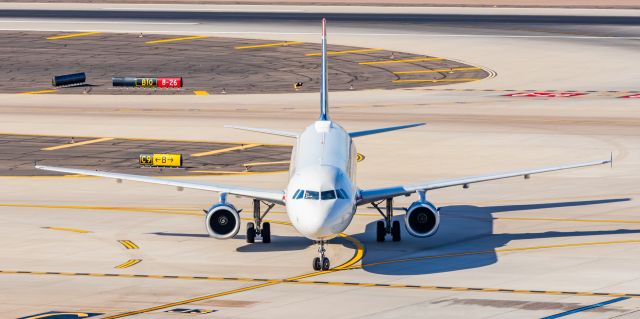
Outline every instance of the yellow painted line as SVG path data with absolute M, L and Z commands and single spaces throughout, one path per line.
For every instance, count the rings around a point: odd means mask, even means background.
M 391 81 L 394 83 L 413 83 L 432 82 L 464 82 L 480 80 L 483 78 L 454 78 L 450 79 L 444 78 L 446 79 L 404 79 Z
M 199 90 L 195 90 L 192 92 L 196 95 L 204 96 L 209 95 L 208 91 Z
M 162 214 L 179 215 L 184 215 L 203 216 L 203 212 L 198 212 L 185 210 L 175 209 L 146 208 L 140 207 L 118 207 L 100 206 L 78 205 L 47 205 L 25 204 L 0 204 L 0 207 L 30 208 L 55 209 L 67 209 L 90 210 L 122 211 L 131 212 L 138 212 Z
M 369 49 L 357 49 L 353 50 L 335 51 L 328 51 L 327 54 L 330 55 L 338 55 L 354 53 L 361 53 L 374 52 L 384 50 L 382 49 L 376 48 L 373 48 Z M 321 52 L 316 52 L 318 53 L 310 53 L 304 55 L 306 56 L 321 56 Z
M 434 61 L 443 60 L 443 58 L 417 58 L 415 59 L 403 59 L 397 60 L 399 59 L 393 60 L 372 61 L 363 62 L 359 62 L 359 64 L 367 65 L 378 64 L 402 63 L 420 62 L 427 61 Z
M 180 41 L 191 40 L 197 39 L 208 38 L 208 36 L 192 36 L 188 37 L 184 37 L 172 38 L 164 39 L 149 41 L 145 42 L 145 44 L 149 44 L 164 43 Z
M 265 44 L 255 45 L 235 46 L 234 48 L 238 50 L 243 49 L 262 48 L 267 47 L 284 46 L 302 44 L 305 42 L 293 41 L 287 41 L 285 42 L 267 43 Z
M 628 293 L 589 292 L 569 291 L 559 291 L 516 289 L 440 286 L 397 284 L 350 282 L 322 281 L 284 279 L 286 280 L 270 279 L 248 278 L 220 277 L 192 276 L 158 275 L 128 274 L 98 273 L 49 272 L 37 271 L 0 270 L 0 274 L 19 275 L 73 276 L 94 277 L 102 277 L 100 278 L 112 277 L 146 279 L 194 280 L 219 281 L 262 282 L 262 284 L 247 287 L 219 293 L 195 298 L 168 305 L 156 306 L 152 309 L 157 310 L 172 306 L 204 300 L 240 292 L 251 290 L 282 283 L 287 284 L 321 285 L 330 286 L 344 286 L 405 289 L 415 289 L 448 291 L 471 292 L 506 293 L 519 294 L 536 294 L 557 295 L 613 297 L 619 297 L 640 298 L 640 294 Z M 122 314 L 116 315 L 108 318 L 119 318 L 151 311 L 153 310 L 144 309 Z
M 114 267 L 115 268 L 122 269 L 131 267 L 141 262 L 143 260 L 139 259 L 131 259 L 124 263 Z
M 291 162 L 287 160 L 288 161 L 282 161 L 264 162 L 256 162 L 246 163 L 242 165 L 246 167 L 257 166 L 273 165 L 282 164 L 287 164 Z
M 63 35 L 48 37 L 45 39 L 49 40 L 53 40 L 64 39 L 68 38 L 84 36 L 100 34 L 100 32 L 83 32 L 85 33 L 80 33 Z
M 481 68 L 473 67 L 467 67 L 463 68 L 459 68 L 441 69 L 421 70 L 406 71 L 392 72 L 394 74 L 411 74 L 430 73 L 450 72 L 452 71 L 466 71 L 477 70 L 481 70 Z
M 139 248 L 136 244 L 129 240 L 119 240 L 117 241 L 127 249 L 137 249 Z
M 61 145 L 50 147 L 40 149 L 44 151 L 49 151 L 67 148 L 85 145 L 92 144 L 112 140 L 115 138 L 100 138 L 96 139 L 79 142 L 73 143 L 69 143 Z
M 571 247 L 580 247 L 600 245 L 626 244 L 629 243 L 640 243 L 640 240 L 621 240 L 617 241 L 591 242 L 565 244 L 519 247 L 504 248 L 492 250 L 474 251 L 436 255 L 432 255 L 410 258 L 387 260 L 350 267 L 350 269 L 354 269 L 388 264 L 424 260 L 448 258 L 475 255 L 501 253 L 523 251 L 564 248 Z
M 262 144 L 245 144 L 247 145 L 243 145 L 232 147 L 222 149 L 203 152 L 202 152 L 191 154 L 191 156 L 196 157 L 206 156 L 210 155 L 214 155 L 222 153 L 231 152 L 229 151 L 243 150 L 256 147 L 258 146 L 262 146 Z
M 91 231 L 79 229 L 70 228 L 56 227 L 43 227 L 46 229 L 54 230 L 71 232 L 80 233 L 90 233 Z
M 53 93 L 58 91 L 56 90 L 50 89 L 52 90 L 47 90 L 31 91 L 18 93 L 21 94 L 36 94 Z

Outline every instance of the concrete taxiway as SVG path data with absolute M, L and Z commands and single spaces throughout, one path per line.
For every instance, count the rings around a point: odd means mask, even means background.
M 241 233 L 235 240 L 217 241 L 206 236 L 202 211 L 217 200 L 213 193 L 94 178 L 56 177 L 0 177 L 0 292 L 0 317 L 29 319 L 51 311 L 88 314 L 98 318 L 169 318 L 189 313 L 198 318 L 306 317 L 311 318 L 407 317 L 476 318 L 637 318 L 640 305 L 640 219 L 638 215 L 640 156 L 638 101 L 627 97 L 638 90 L 638 40 L 628 36 L 640 29 L 636 24 L 599 25 L 513 24 L 494 20 L 483 25 L 480 10 L 469 25 L 459 21 L 447 26 L 417 21 L 400 24 L 392 22 L 344 21 L 330 24 L 330 43 L 360 47 L 381 47 L 390 51 L 442 57 L 493 71 L 493 78 L 445 87 L 331 92 L 331 116 L 349 130 L 420 121 L 429 122 L 425 127 L 357 139 L 358 151 L 367 156 L 358 166 L 361 188 L 609 158 L 612 151 L 615 165 L 535 176 L 530 180 L 506 180 L 430 192 L 427 197 L 442 209 L 442 227 L 434 237 L 419 240 L 404 233 L 402 242 L 376 243 L 374 229 L 379 216 L 371 207 L 361 207 L 351 226 L 328 247 L 334 269 L 327 272 L 310 272 L 315 246 L 292 230 L 281 207 L 271 212 L 273 243 L 246 244 Z M 0 124 L 4 134 L 107 137 L 120 139 L 191 140 L 240 144 L 244 143 L 292 145 L 289 139 L 223 129 L 224 123 L 299 131 L 318 116 L 318 93 L 187 96 L 138 96 L 54 95 L 2 95 Z M 185 35 L 237 32 L 228 36 L 260 40 L 318 42 L 317 25 L 301 21 L 272 21 L 203 21 L 187 25 L 144 25 L 154 31 Z M 56 22 L 54 18 L 15 17 L 12 24 L 0 20 L 0 28 L 77 32 L 140 32 L 136 21 L 103 19 Z M 196 180 L 274 188 L 286 185 L 287 173 L 189 177 Z M 251 202 L 234 197 L 243 218 L 251 217 Z M 549 12 L 520 9 L 522 14 L 544 21 Z M 633 16 L 634 12 L 605 10 L 601 16 Z M 511 95 L 526 92 L 578 92 L 584 94 Z M 405 207 L 416 198 L 398 198 L 398 207 Z M 235 166 L 248 161 L 238 154 L 230 160 Z M 586 14 L 569 10 L 561 15 Z M 341 12 L 357 9 L 324 8 Z

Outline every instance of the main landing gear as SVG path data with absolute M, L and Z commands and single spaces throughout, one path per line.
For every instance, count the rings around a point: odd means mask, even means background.
M 382 200 L 377 202 L 372 202 L 372 204 L 378 211 L 384 219 L 384 221 L 378 221 L 376 224 L 376 240 L 379 242 L 384 242 L 387 234 L 390 234 L 392 238 L 392 241 L 397 242 L 401 240 L 400 222 L 396 220 L 397 221 L 392 221 L 393 215 L 393 198 L 387 198 L 386 200 Z M 386 202 L 385 212 L 383 212 L 379 206 L 383 201 L 387 201 Z
M 260 211 L 262 202 L 257 199 L 253 199 L 253 214 L 254 222 L 247 223 L 246 238 L 247 243 L 254 243 L 256 236 L 261 236 L 263 243 L 271 243 L 270 222 L 262 222 L 263 218 L 267 215 L 267 213 L 276 205 L 272 203 L 264 203 L 268 207 L 262 215 Z
M 325 242 L 326 241 L 319 241 L 318 254 L 319 252 L 320 256 L 313 259 L 313 269 L 316 271 L 321 271 L 319 270 L 325 271 L 330 269 L 330 263 L 329 259 L 325 256 L 326 249 L 324 248 Z

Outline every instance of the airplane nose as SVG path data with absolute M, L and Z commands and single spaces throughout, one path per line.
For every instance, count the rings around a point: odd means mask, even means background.
M 341 222 L 341 217 L 343 213 L 339 210 L 340 205 L 336 205 L 334 202 L 329 205 L 326 205 L 307 211 L 303 214 L 297 216 L 293 222 L 296 229 L 307 238 L 319 240 L 329 239 L 335 237 L 340 230 L 335 229 Z

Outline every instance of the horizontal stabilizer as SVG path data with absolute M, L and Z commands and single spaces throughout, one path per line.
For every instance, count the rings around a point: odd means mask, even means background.
M 287 131 L 275 130 L 263 128 L 257 128 L 238 126 L 230 125 L 226 125 L 223 127 L 228 128 L 232 128 L 241 130 L 257 132 L 261 133 L 281 136 L 293 138 L 297 138 L 299 134 L 297 133 Z
M 376 134 L 391 131 L 409 128 L 419 126 L 426 125 L 426 123 L 415 123 L 413 124 L 412 124 L 396 126 L 381 128 L 369 130 L 353 132 L 349 133 L 352 138 L 362 136 Z

